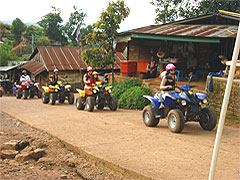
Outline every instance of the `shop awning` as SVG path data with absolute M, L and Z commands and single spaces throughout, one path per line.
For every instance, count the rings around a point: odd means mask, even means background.
M 132 37 L 131 38 L 145 39 L 160 40 L 178 41 L 189 42 L 193 42 L 210 43 L 220 43 L 220 39 L 216 39 L 202 38 L 197 38 L 185 37 L 167 36 L 163 36 L 147 35 L 140 35 L 134 34 L 130 36 Z

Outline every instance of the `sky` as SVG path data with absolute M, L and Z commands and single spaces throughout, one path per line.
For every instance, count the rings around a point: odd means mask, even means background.
M 107 7 L 109 0 L 37 0 L 39 1 L 33 0 L 1 0 L 0 21 L 11 21 L 17 18 L 21 19 L 22 23 L 35 23 L 41 20 L 41 17 L 52 11 L 51 6 L 53 6 L 60 9 L 62 13 L 61 16 L 65 23 L 69 17 L 71 12 L 73 12 L 73 5 L 77 6 L 78 9 L 82 9 L 82 12 L 86 13 L 87 17 L 84 20 L 86 25 L 92 24 L 99 20 L 99 17 L 103 9 Z M 121 23 L 119 32 L 142 27 L 154 24 L 154 20 L 156 16 L 155 7 L 150 4 L 150 0 L 125 0 L 126 6 L 130 8 L 130 13 L 126 20 Z

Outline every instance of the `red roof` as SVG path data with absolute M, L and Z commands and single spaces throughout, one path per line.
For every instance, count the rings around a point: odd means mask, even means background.
M 45 70 L 46 68 L 47 72 L 52 71 L 56 68 L 61 71 L 64 70 L 79 70 L 79 60 L 81 56 L 80 48 L 76 47 L 66 47 L 46 46 L 41 46 L 37 48 L 36 48 L 30 58 L 31 60 L 22 66 L 20 67 L 29 71 L 34 75 L 36 75 Z M 114 68 L 119 69 L 120 67 L 120 61 L 122 60 L 126 60 L 122 53 L 118 52 L 115 54 L 116 60 L 114 64 Z M 43 63 L 40 63 L 33 60 L 34 56 L 38 53 L 40 53 L 40 59 L 41 59 Z M 86 69 L 86 64 L 81 59 L 80 64 L 81 69 Z
M 36 62 L 32 60 L 30 61 L 25 64 L 19 67 L 22 69 L 25 69 L 29 71 L 29 72 L 35 76 L 39 74 L 40 73 L 45 70 L 44 64 L 37 62 Z
M 172 24 L 168 24 L 164 25 L 154 25 L 136 29 L 124 32 L 124 33 L 129 32 L 134 33 L 138 33 L 156 35 L 169 35 L 182 36 L 201 37 L 205 37 L 210 38 L 208 37 L 221 38 L 235 38 L 237 33 L 238 26 L 232 25 L 192 25 Z
M 40 57 L 41 56 L 47 70 L 48 71 L 52 71 L 56 68 L 61 71 L 62 70 L 79 70 L 79 57 L 81 53 L 80 52 L 80 48 L 74 47 L 60 47 L 50 46 L 46 47 L 42 46 L 37 48 L 40 53 Z M 81 68 L 86 69 L 86 66 L 84 62 L 82 60 L 81 62 Z

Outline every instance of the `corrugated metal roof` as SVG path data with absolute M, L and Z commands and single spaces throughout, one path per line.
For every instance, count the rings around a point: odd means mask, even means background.
M 79 70 L 79 54 L 81 57 L 80 49 L 77 47 L 63 47 L 45 46 L 41 46 L 37 48 L 37 52 L 35 49 L 33 56 L 32 54 L 31 59 L 39 52 L 44 64 L 39 63 L 31 60 L 26 65 L 21 67 L 22 68 L 26 69 L 35 75 L 41 72 L 46 69 L 48 71 L 52 71 L 56 68 L 61 71 L 64 70 Z M 123 55 L 123 54 L 118 52 L 114 55 L 116 56 L 116 60 L 114 64 L 114 68 L 120 68 L 120 60 L 124 60 L 126 59 Z M 85 63 L 81 60 L 80 62 L 80 66 L 82 69 L 86 69 L 87 67 Z
M 47 47 L 41 46 L 43 47 L 38 47 L 41 57 L 42 57 L 46 67 L 47 71 L 51 71 L 55 69 L 56 68 L 60 70 L 78 70 L 79 68 L 79 58 L 78 54 L 79 48 L 75 47 L 53 47 L 49 46 Z M 83 62 L 81 62 L 81 68 L 85 69 L 86 67 L 85 63 Z
M 9 66 L 0 66 L 0 72 L 6 72 L 15 68 L 16 68 L 22 64 L 17 64 L 19 65 Z
M 170 24 L 166 24 L 168 25 L 158 25 L 145 27 L 128 31 L 128 32 L 135 33 L 151 34 L 158 35 L 163 35 L 182 36 L 198 37 L 202 37 L 227 38 L 235 38 L 237 34 L 238 26 L 228 25 L 186 25 L 174 24 L 176 25 Z
M 37 62 L 36 62 L 32 60 L 28 62 L 20 67 L 21 69 L 25 69 L 29 71 L 29 72 L 35 76 L 44 71 L 45 69 L 44 64 Z

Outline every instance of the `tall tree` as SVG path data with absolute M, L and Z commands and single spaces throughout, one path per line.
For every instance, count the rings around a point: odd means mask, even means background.
M 124 0 L 119 0 L 116 2 L 110 1 L 106 10 L 101 12 L 100 20 L 98 21 L 93 25 L 94 29 L 93 33 L 88 34 L 86 37 L 87 43 L 91 45 L 96 48 L 91 48 L 82 52 L 82 57 L 84 61 L 88 63 L 94 67 L 100 66 L 102 67 L 106 67 L 106 65 L 112 64 L 112 68 L 113 68 L 113 64 L 115 60 L 115 51 L 113 47 L 114 41 L 121 22 L 128 16 L 130 12 L 129 8 L 125 6 L 125 4 Z
M 61 44 L 65 44 L 67 42 L 67 38 L 64 35 L 63 29 L 61 24 L 63 21 L 60 14 L 62 14 L 61 13 L 60 9 L 53 7 L 52 8 L 53 11 L 50 13 L 49 13 L 42 17 L 42 20 L 38 22 L 39 25 L 44 28 L 45 31 L 48 38 L 49 39 L 53 42 L 61 42 Z
M 218 10 L 225 10 L 235 12 L 240 12 L 240 4 L 239 0 L 191 0 L 193 1 L 185 0 L 152 0 L 150 3 L 156 7 L 155 12 L 156 10 L 157 15 L 155 19 L 156 24 L 157 23 L 163 23 L 170 22 L 174 21 L 179 18 L 188 18 L 192 17 L 206 14 L 211 13 L 218 12 Z
M 79 24 L 81 28 L 84 24 L 85 26 L 84 22 L 84 18 L 87 16 L 86 13 L 82 12 L 82 9 L 77 9 L 77 7 L 75 6 L 73 6 L 74 12 L 71 13 L 68 21 L 64 26 L 64 31 L 69 39 L 71 39 L 71 40 L 76 42 L 75 37 L 73 36 L 71 36 L 71 34 L 74 30 L 75 27 L 74 26 L 79 23 Z
M 18 44 L 21 40 L 21 36 L 22 37 L 24 30 L 25 32 L 26 27 L 24 23 L 18 18 L 14 19 L 16 20 L 13 20 L 11 28 L 11 31 L 14 35 L 14 37 Z

